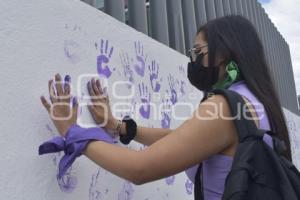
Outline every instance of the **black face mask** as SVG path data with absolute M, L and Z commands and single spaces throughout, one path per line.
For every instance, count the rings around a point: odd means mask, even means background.
M 188 65 L 188 71 L 187 75 L 190 82 L 190 83 L 198 89 L 202 91 L 207 91 L 211 90 L 213 85 L 218 81 L 219 70 L 219 66 L 211 66 L 207 67 L 203 66 L 202 62 L 203 58 L 206 54 L 202 54 L 198 55 L 195 61 L 196 62 L 189 62 Z

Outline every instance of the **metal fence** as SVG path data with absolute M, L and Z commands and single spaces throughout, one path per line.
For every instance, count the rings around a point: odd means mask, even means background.
M 234 14 L 238 14 L 243 16 L 250 20 L 256 28 L 263 43 L 266 57 L 279 95 L 280 101 L 282 106 L 296 114 L 300 115 L 300 111 L 298 107 L 297 97 L 292 66 L 289 46 L 272 22 L 261 5 L 257 0 L 82 0 L 87 3 L 103 11 L 122 22 L 126 23 L 137 30 L 150 36 L 160 42 L 174 49 L 183 54 L 192 47 L 197 28 L 204 24 L 210 20 L 227 15 Z

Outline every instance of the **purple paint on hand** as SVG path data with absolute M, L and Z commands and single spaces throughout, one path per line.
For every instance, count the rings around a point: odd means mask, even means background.
M 166 184 L 169 185 L 173 185 L 175 180 L 175 175 L 165 178 Z
M 109 64 L 111 57 L 113 53 L 113 47 L 109 48 L 108 40 L 104 41 L 105 40 L 101 39 L 100 54 L 97 58 L 97 69 L 99 74 L 102 75 L 103 75 L 108 78 L 111 76 L 112 72 L 108 64 Z
M 188 195 L 191 195 L 193 192 L 193 186 L 194 186 L 193 182 L 188 179 L 187 180 L 185 184 L 185 188 Z
M 152 90 L 155 92 L 159 92 L 159 91 L 161 87 L 162 77 L 159 81 L 158 77 L 159 65 L 155 60 L 154 61 L 153 59 L 151 67 L 149 64 L 148 68 L 149 66 L 150 75 L 150 79 Z
M 121 191 L 119 192 L 118 196 L 118 200 L 131 200 L 133 197 L 134 190 L 132 184 L 128 181 L 126 181 L 123 185 L 123 187 Z
M 146 119 L 149 119 L 150 115 L 150 103 L 151 95 L 149 91 L 148 92 L 148 87 L 144 85 L 144 83 L 140 84 L 139 85 L 139 92 L 141 99 L 141 101 L 142 105 L 141 105 L 139 110 L 142 117 Z
M 177 102 L 177 94 L 176 90 L 175 83 L 173 76 L 170 74 L 169 73 L 168 80 L 171 93 L 171 101 L 173 105 Z
M 171 116 L 171 103 L 168 98 L 164 99 L 163 98 L 162 103 L 163 103 L 161 115 L 162 115 L 161 126 L 163 128 L 170 128 Z
M 122 52 L 124 53 L 120 54 L 121 63 L 123 67 L 123 73 L 127 81 L 131 82 L 130 83 L 128 86 L 128 88 L 131 88 L 133 83 L 134 83 L 134 74 L 132 69 L 131 69 L 128 53 L 126 53 Z
M 134 66 L 134 68 L 136 72 L 139 76 L 144 77 L 145 72 L 145 68 L 146 64 L 147 56 L 148 55 L 144 54 L 144 48 L 142 44 L 141 45 L 140 41 L 139 41 L 134 43 L 135 47 L 136 59 L 137 62 Z
M 70 82 L 71 80 L 71 79 L 70 75 L 66 75 L 64 79 L 65 82 Z

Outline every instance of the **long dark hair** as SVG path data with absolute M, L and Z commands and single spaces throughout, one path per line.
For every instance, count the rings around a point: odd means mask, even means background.
M 283 155 L 289 160 L 292 161 L 289 136 L 288 134 L 288 130 L 278 96 L 274 86 L 274 82 L 271 76 L 264 52 L 262 43 L 254 27 L 250 21 L 243 17 L 238 15 L 230 15 L 209 21 L 198 30 L 196 34 L 203 33 L 205 38 L 208 43 L 208 58 L 209 66 L 215 66 L 215 61 L 217 56 L 223 58 L 227 62 L 232 60 L 236 62 L 240 70 L 243 79 L 248 87 L 263 105 L 267 114 L 270 123 L 271 129 L 277 137 L 284 141 L 287 148 Z

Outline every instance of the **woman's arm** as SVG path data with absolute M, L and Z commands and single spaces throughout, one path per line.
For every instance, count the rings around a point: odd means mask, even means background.
M 90 142 L 84 152 L 85 155 L 100 166 L 118 176 L 126 179 L 138 185 L 173 175 L 178 173 L 206 159 L 210 156 L 221 152 L 233 144 L 236 138 L 236 130 L 232 120 L 227 120 L 231 115 L 226 99 L 220 95 L 214 95 L 214 98 L 208 98 L 206 101 L 208 105 L 202 103 L 195 112 L 192 118 L 186 121 L 179 127 L 151 145 L 147 148 L 140 151 L 131 150 L 127 148 L 109 144 L 99 141 Z M 218 113 L 214 118 L 211 113 Z M 227 119 L 219 117 L 224 115 Z
M 111 110 L 109 103 L 109 98 L 103 95 L 103 91 L 99 80 L 92 79 L 87 85 L 87 88 L 91 97 L 91 101 L 96 105 L 89 105 L 88 107 L 90 111 L 92 116 L 97 124 L 101 124 L 106 121 L 105 127 L 109 132 L 114 130 L 117 126 L 117 121 L 114 117 Z M 138 142 L 148 146 L 169 134 L 171 131 L 170 129 L 154 128 L 150 128 L 138 126 L 137 131 L 136 137 L 133 139 Z M 122 123 L 121 131 L 120 134 L 126 134 L 125 123 Z M 103 108 L 106 107 L 106 109 Z
M 237 139 L 236 129 L 232 120 L 228 120 L 231 115 L 226 99 L 221 95 L 214 95 L 199 105 L 192 118 L 186 121 L 180 126 L 173 131 L 168 132 L 154 132 L 155 129 L 139 128 L 139 135 L 136 139 L 151 145 L 141 151 L 137 151 L 100 141 L 93 141 L 89 143 L 83 153 L 89 158 L 100 166 L 115 174 L 136 184 L 141 184 L 156 180 L 176 174 L 192 166 L 201 162 L 210 156 L 221 152 L 225 149 L 232 146 Z M 43 97 L 41 99 L 44 106 L 49 113 L 54 124 L 63 137 L 65 131 L 70 127 L 70 125 L 76 122 L 77 111 L 77 104 L 75 100 L 72 109 L 70 106 L 70 93 L 67 85 L 62 86 L 60 75 L 56 75 L 55 80 L 58 83 L 53 85 L 49 80 L 49 89 L 52 105 Z M 57 102 L 64 102 L 65 106 L 55 106 L 53 112 L 61 117 L 71 112 L 72 115 L 71 120 L 62 120 L 56 121 L 52 116 L 51 112 L 52 107 Z M 105 112 L 96 106 L 89 106 L 94 116 L 100 115 L 100 119 L 99 123 L 103 122 L 105 118 L 112 119 L 108 116 L 104 115 Z M 108 98 L 102 98 L 100 88 L 95 92 L 101 99 L 92 99 L 92 101 L 108 105 Z M 152 137 L 147 137 L 150 129 Z M 57 94 L 53 94 L 54 88 L 56 88 Z M 91 83 L 87 86 L 91 91 Z M 96 87 L 95 81 L 92 81 L 94 86 Z M 90 93 L 95 96 L 94 92 Z M 111 111 L 107 114 L 111 115 Z M 217 115 L 212 116 L 212 113 Z
M 167 135 L 173 131 L 171 129 L 155 128 L 151 128 L 139 126 L 137 126 L 137 131 L 136 135 L 134 139 L 135 141 L 145 145 L 149 146 Z M 122 123 L 121 131 L 120 133 L 121 135 L 125 135 L 126 133 L 126 124 L 124 123 Z
M 110 172 L 131 182 L 138 185 L 140 184 L 138 176 L 140 168 L 139 164 L 140 160 L 140 152 L 123 147 L 106 143 L 101 141 L 91 141 L 87 146 L 83 152 L 87 157 L 98 165 Z

